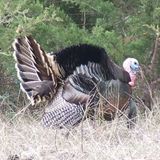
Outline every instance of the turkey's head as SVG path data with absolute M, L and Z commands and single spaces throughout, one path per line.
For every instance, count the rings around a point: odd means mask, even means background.
M 128 72 L 130 76 L 131 81 L 129 83 L 130 86 L 134 87 L 135 86 L 136 78 L 137 73 L 140 71 L 140 66 L 138 60 L 134 58 L 128 58 L 123 62 L 123 66 L 124 70 Z

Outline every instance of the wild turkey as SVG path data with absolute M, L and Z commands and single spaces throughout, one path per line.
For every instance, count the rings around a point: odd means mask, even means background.
M 99 109 L 105 120 L 113 120 L 117 112 L 121 113 L 128 107 L 131 100 L 132 88 L 135 84 L 136 73 L 139 71 L 139 64 L 137 60 L 133 58 L 126 59 L 123 64 L 124 69 L 115 64 L 108 56 L 104 49 L 96 46 L 85 44 L 77 45 L 66 48 L 58 52 L 50 54 L 45 52 L 37 42 L 30 36 L 15 39 L 13 43 L 14 55 L 16 62 L 16 67 L 21 89 L 25 92 L 27 96 L 33 105 L 42 101 L 46 100 L 50 101 L 42 119 L 44 126 L 54 127 L 58 127 L 60 128 L 65 127 L 69 128 L 74 126 L 90 115 L 94 116 Z M 133 111 L 128 114 L 132 117 Z

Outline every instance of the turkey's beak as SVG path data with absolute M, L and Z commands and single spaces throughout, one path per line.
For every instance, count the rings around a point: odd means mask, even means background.
M 139 64 L 138 66 L 135 67 L 135 71 L 138 72 L 140 72 L 141 68 Z
M 130 67 L 132 71 L 132 72 L 137 73 L 141 70 L 141 68 L 139 64 L 135 65 L 131 65 Z

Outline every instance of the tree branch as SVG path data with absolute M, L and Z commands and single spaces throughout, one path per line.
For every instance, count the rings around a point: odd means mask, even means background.
M 158 51 L 159 43 L 159 34 L 157 34 L 155 41 L 155 43 L 152 54 L 151 62 L 149 66 L 150 70 L 153 71 L 153 69 L 154 69 L 156 64 Z

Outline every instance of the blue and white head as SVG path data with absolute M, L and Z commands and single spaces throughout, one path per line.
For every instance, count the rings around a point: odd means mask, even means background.
M 140 66 L 138 60 L 134 58 L 128 58 L 123 62 L 123 66 L 124 70 L 125 70 L 130 74 L 135 74 L 140 71 Z

